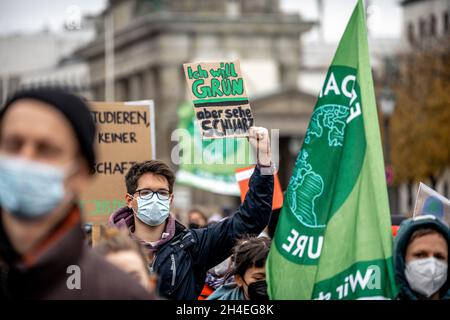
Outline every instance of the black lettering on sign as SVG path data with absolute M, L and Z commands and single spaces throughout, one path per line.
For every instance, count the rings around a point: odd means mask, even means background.
M 133 166 L 136 162 L 132 161 L 112 162 L 104 161 L 106 162 L 100 162 L 95 164 L 94 169 L 96 174 L 111 175 L 117 174 L 121 174 L 122 175 L 127 173 L 131 166 Z
M 147 120 L 147 111 L 114 111 L 116 112 L 108 111 L 92 111 L 91 113 L 95 123 L 98 124 L 119 124 L 138 125 L 145 124 L 147 128 L 150 124 Z
M 122 143 L 126 144 L 131 143 L 137 143 L 136 134 L 135 132 L 99 132 L 98 135 L 98 143 Z

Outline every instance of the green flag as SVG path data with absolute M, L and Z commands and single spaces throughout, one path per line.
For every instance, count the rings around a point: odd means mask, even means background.
M 342 37 L 314 109 L 304 141 L 293 171 L 267 263 L 268 290 L 271 299 L 330 299 L 393 298 L 396 294 L 392 256 L 392 237 L 383 159 L 369 56 L 363 2 L 359 0 Z
M 178 107 L 178 121 L 179 119 L 177 134 L 178 145 L 180 152 L 180 166 L 177 172 L 177 184 L 187 185 L 200 189 L 220 194 L 236 196 L 240 196 L 240 189 L 235 177 L 235 170 L 249 165 L 254 162 L 253 152 L 246 138 L 201 139 L 200 131 L 195 116 L 195 112 L 193 106 L 189 103 L 184 102 Z

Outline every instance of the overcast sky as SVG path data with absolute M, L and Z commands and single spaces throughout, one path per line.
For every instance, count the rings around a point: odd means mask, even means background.
M 100 13 L 108 1 L 104 0 L 0 0 L 0 34 L 8 34 L 18 32 L 32 33 L 47 28 L 53 31 L 61 31 L 64 23 L 78 11 L 83 15 Z M 401 9 L 398 4 L 399 0 L 365 0 L 371 6 L 372 18 L 368 21 L 370 34 L 374 37 L 393 38 L 399 37 L 401 32 Z M 327 42 L 339 41 L 346 24 L 357 1 L 353 0 L 324 0 L 324 14 L 323 19 L 324 37 Z M 300 12 L 306 20 L 317 20 L 318 14 L 316 0 L 281 0 L 282 10 L 293 12 Z M 314 41 L 318 36 L 318 32 L 311 32 L 304 38 Z
M 32 33 L 47 28 L 53 31 L 61 31 L 66 20 L 74 14 L 73 8 L 78 9 L 82 15 L 99 13 L 103 10 L 107 2 L 106 0 L 15 0 L 0 0 L 0 34 L 6 34 L 16 32 L 21 32 Z
M 401 36 L 402 20 L 402 12 L 399 4 L 400 0 L 365 0 L 366 3 L 369 7 L 370 18 L 368 18 L 368 24 L 370 35 L 377 38 L 397 38 Z M 324 5 L 323 20 L 323 29 L 324 39 L 328 42 L 334 42 L 339 40 L 343 33 L 346 25 L 357 2 L 356 0 L 323 0 Z M 300 12 L 304 19 L 317 20 L 318 16 L 317 0 L 282 0 L 282 8 L 286 11 Z M 314 39 L 319 35 L 315 32 L 311 32 L 303 38 L 310 39 Z

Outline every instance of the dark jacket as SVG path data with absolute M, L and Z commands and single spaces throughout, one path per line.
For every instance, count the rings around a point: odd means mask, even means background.
M 438 219 L 424 218 L 419 219 L 409 219 L 402 222 L 398 231 L 394 244 L 394 260 L 396 281 L 399 290 L 398 299 L 405 300 L 416 300 L 423 299 L 419 293 L 413 291 L 409 285 L 405 275 L 405 257 L 407 246 L 412 235 L 417 229 L 428 228 L 434 229 L 441 233 L 447 241 L 447 244 L 450 245 L 450 239 L 449 228 Z M 440 295 L 441 299 L 450 299 L 450 268 L 447 275 L 447 280 L 440 290 Z
M 169 299 L 184 300 L 193 300 L 197 299 L 204 285 L 207 271 L 224 260 L 229 256 L 237 238 L 244 234 L 259 234 L 268 223 L 272 207 L 273 185 L 273 175 L 260 175 L 260 169 L 256 168 L 249 182 L 249 189 L 244 202 L 233 216 L 214 225 L 205 228 L 189 230 L 179 223 L 175 223 L 175 234 L 170 240 L 159 247 L 155 254 L 151 269 L 158 274 L 158 295 Z M 120 219 L 116 219 L 117 214 L 113 214 L 112 221 L 116 226 L 124 223 L 120 220 L 126 219 L 121 209 Z M 130 216 L 134 213 L 128 210 Z M 128 217 L 127 221 L 134 221 Z
M 152 297 L 130 276 L 108 263 L 84 244 L 80 213 L 78 209 L 74 209 L 53 231 L 50 236 L 43 244 L 42 249 L 37 251 L 33 256 L 29 255 L 21 257 L 14 251 L 4 231 L 0 216 L 0 300 L 13 299 L 148 299 Z M 69 289 L 67 284 L 77 284 L 71 277 L 76 272 L 67 268 L 72 265 L 80 267 L 80 289 Z

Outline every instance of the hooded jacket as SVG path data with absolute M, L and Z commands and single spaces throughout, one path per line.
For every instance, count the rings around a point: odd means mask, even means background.
M 228 283 L 230 284 L 225 284 L 216 289 L 207 299 L 208 300 L 246 300 L 244 294 L 243 290 L 240 286 L 239 288 L 236 283 Z
M 273 175 L 261 175 L 260 170 L 257 166 L 249 182 L 249 190 L 243 203 L 234 215 L 216 224 L 200 229 L 188 229 L 179 223 L 175 221 L 175 232 L 172 237 L 166 224 L 166 230 L 171 238 L 167 242 L 160 244 L 156 250 L 150 269 L 158 275 L 158 294 L 166 299 L 185 300 L 196 300 L 200 294 L 204 285 L 207 271 L 224 260 L 231 254 L 231 250 L 240 235 L 249 234 L 258 235 L 268 223 L 272 208 L 273 187 L 274 183 Z M 130 223 L 134 224 L 133 211 L 121 209 L 110 217 L 110 223 L 118 227 L 126 225 L 132 233 L 134 228 Z
M 407 246 L 412 235 L 416 230 L 426 228 L 434 229 L 444 236 L 447 242 L 448 247 L 450 247 L 450 235 L 449 228 L 443 223 L 439 219 L 435 219 L 423 216 L 419 216 L 418 218 L 405 220 L 401 224 L 394 242 L 394 256 L 395 272 L 399 293 L 397 298 L 403 300 L 414 300 L 425 299 L 420 294 L 412 290 L 405 276 L 405 257 Z M 440 299 L 450 299 L 450 269 L 447 270 L 447 280 L 439 291 L 440 295 Z

